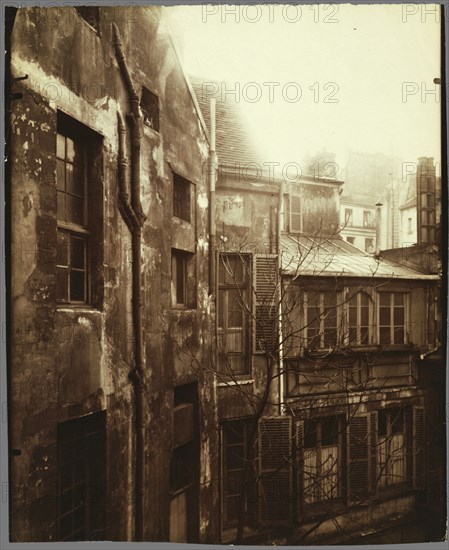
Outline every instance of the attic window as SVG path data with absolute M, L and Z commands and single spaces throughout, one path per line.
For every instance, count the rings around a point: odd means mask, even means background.
M 156 95 L 146 88 L 142 87 L 142 92 L 140 104 L 143 114 L 144 122 L 157 132 L 159 132 L 159 119 L 160 115 L 159 110 L 159 99 L 157 95 Z
M 89 25 L 95 29 L 98 34 L 99 31 L 99 24 L 100 20 L 99 13 L 99 7 L 76 6 L 75 8 L 78 13 Z

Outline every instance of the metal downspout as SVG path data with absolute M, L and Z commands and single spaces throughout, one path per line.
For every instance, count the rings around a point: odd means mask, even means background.
M 138 95 L 134 87 L 126 61 L 117 25 L 113 23 L 116 56 L 128 94 L 130 103 L 130 112 L 128 116 L 131 136 L 131 209 L 130 209 L 126 190 L 123 185 L 121 199 L 123 209 L 131 221 L 130 227 L 132 236 L 132 311 L 135 342 L 135 367 L 130 376 L 133 382 L 135 394 L 135 488 L 135 541 L 144 541 L 144 523 L 143 519 L 145 475 L 145 439 L 143 377 L 143 359 L 141 279 L 141 228 L 147 217 L 143 214 L 140 199 L 140 153 L 141 135 L 140 128 L 141 118 Z M 124 148 L 124 125 L 119 114 L 119 133 L 120 143 Z M 121 178 L 123 176 L 123 168 L 127 165 L 123 155 L 119 166 Z

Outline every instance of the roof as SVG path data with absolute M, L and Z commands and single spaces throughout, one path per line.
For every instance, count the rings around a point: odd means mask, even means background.
M 364 252 L 340 238 L 282 235 L 281 240 L 281 268 L 285 275 L 328 276 L 361 277 L 418 280 L 434 280 L 439 278 L 435 275 L 426 275 L 387 259 L 383 258 L 375 259 L 373 255 Z
M 205 78 L 191 77 L 191 83 L 207 127 L 210 132 L 210 109 L 209 102 L 211 97 L 216 98 L 216 150 L 219 163 L 233 166 L 237 164 L 241 166 L 256 163 L 261 169 L 265 168 L 263 155 L 255 140 L 254 136 L 249 132 L 248 127 L 245 123 L 245 114 L 240 103 L 234 102 L 232 93 L 221 94 L 220 92 L 210 93 L 205 92 L 205 84 L 209 86 L 207 90 L 213 85 L 218 86 L 219 91 L 223 89 L 225 82 L 218 82 Z M 226 87 L 230 90 L 231 86 Z

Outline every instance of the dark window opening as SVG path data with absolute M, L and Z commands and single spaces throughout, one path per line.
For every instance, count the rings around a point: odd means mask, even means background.
M 222 469 L 223 487 L 222 502 L 223 524 L 227 526 L 236 525 L 238 518 L 241 498 L 244 498 L 243 509 L 250 522 L 256 518 L 257 503 L 256 492 L 256 468 L 254 446 L 252 435 L 254 428 L 254 421 L 246 419 L 224 422 L 222 426 Z M 245 485 L 245 494 L 243 497 L 243 485 Z
M 179 175 L 174 173 L 173 176 L 173 215 L 188 222 L 191 222 L 191 182 Z
M 160 117 L 159 100 L 158 96 L 149 90 L 143 86 L 140 104 L 145 124 L 149 125 L 152 129 L 159 133 L 160 130 Z
M 177 307 L 184 307 L 195 308 L 195 303 L 196 292 L 195 285 L 195 269 L 194 254 L 176 249 L 172 249 L 171 266 L 171 284 L 172 306 Z
M 355 241 L 355 237 L 347 237 L 346 239 L 349 244 L 354 245 Z
M 58 509 L 58 539 L 64 541 L 99 540 L 105 540 L 106 536 L 106 411 L 65 422 L 58 425 L 58 492 L 59 496 Z
M 75 8 L 79 15 L 91 26 L 98 32 L 99 32 L 100 15 L 99 11 L 99 7 L 76 6 Z
M 198 412 L 198 385 L 194 383 L 174 388 L 174 414 L 173 418 L 174 446 L 172 453 L 170 469 L 170 489 L 171 493 L 170 508 L 170 542 L 198 542 L 198 528 L 199 470 L 199 435 Z

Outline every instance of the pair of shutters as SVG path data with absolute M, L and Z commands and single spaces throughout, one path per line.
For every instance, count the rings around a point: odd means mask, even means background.
M 304 421 L 294 421 L 291 416 L 263 417 L 259 422 L 259 467 L 260 479 L 259 512 L 260 522 L 267 524 L 289 524 L 301 517 L 303 512 L 304 472 L 304 455 L 303 451 L 304 429 Z M 346 425 L 346 499 L 348 504 L 360 504 L 372 502 L 377 496 L 378 480 L 377 458 L 378 446 L 377 429 L 378 431 L 377 412 L 352 416 Z M 425 461 L 424 408 L 411 406 L 406 408 L 406 456 L 408 481 L 415 490 L 424 489 Z
M 277 334 L 279 283 L 280 285 L 277 255 L 267 254 L 256 254 L 254 257 L 254 283 L 253 287 L 254 291 L 255 309 L 254 352 L 270 353 L 276 350 Z

